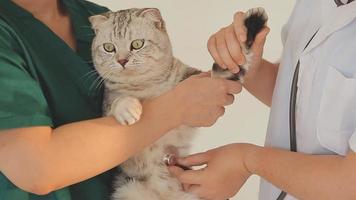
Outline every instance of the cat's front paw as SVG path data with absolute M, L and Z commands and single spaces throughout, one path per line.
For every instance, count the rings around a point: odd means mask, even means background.
M 135 123 L 140 119 L 142 112 L 142 106 L 139 100 L 135 98 L 131 97 L 123 97 L 121 98 L 116 100 L 113 104 L 113 114 L 117 121 L 123 125 L 131 125 Z
M 268 19 L 268 16 L 264 8 L 260 7 L 256 7 L 258 8 L 253 8 L 248 10 L 245 15 L 245 17 L 246 19 L 250 17 L 253 17 L 260 18 L 260 21 L 261 19 L 263 23 L 266 23 Z

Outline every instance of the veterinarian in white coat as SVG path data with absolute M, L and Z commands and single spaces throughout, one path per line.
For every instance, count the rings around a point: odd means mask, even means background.
M 273 146 L 288 149 L 289 145 L 289 125 L 288 120 L 289 104 L 291 80 L 298 61 L 300 59 L 300 66 L 296 107 L 297 111 L 296 123 L 297 131 L 298 151 L 310 154 L 334 154 L 345 156 L 352 149 L 356 151 L 356 26 L 356 2 L 338 7 L 335 6 L 335 2 L 330 0 L 308 1 L 299 1 L 290 19 L 282 32 L 282 38 L 284 45 L 284 51 L 281 62 L 272 103 L 270 119 L 266 142 L 266 146 Z M 261 187 L 260 199 L 273 199 L 280 190 L 263 181 Z M 318 29 L 320 29 L 307 48 L 303 50 L 305 46 Z
M 272 64 L 264 60 L 259 61 L 265 36 L 268 30 L 258 36 L 255 43 L 256 69 L 243 86 L 263 102 L 271 106 L 271 112 L 265 147 L 258 147 L 247 144 L 233 144 L 180 160 L 182 164 L 189 165 L 209 164 L 205 171 L 183 172 L 176 169 L 172 169 L 189 190 L 206 199 L 223 199 L 229 198 L 237 192 L 251 174 L 256 174 L 262 177 L 260 192 L 260 200 L 276 200 L 283 190 L 290 194 L 283 199 L 356 199 L 355 185 L 356 181 L 356 117 L 356 1 L 311 0 L 298 0 L 290 18 L 282 31 L 282 37 L 284 49 L 280 64 Z M 236 70 L 236 65 L 243 61 L 239 53 L 231 44 L 244 33 L 240 22 L 242 14 L 237 12 L 232 28 L 226 27 L 214 35 L 209 43 L 209 49 L 215 60 L 222 66 Z M 296 108 L 296 133 L 298 154 L 289 152 L 290 145 L 289 112 L 292 80 L 298 61 L 300 62 Z M 230 36 L 231 31 L 236 35 L 236 39 Z M 220 43 L 222 37 L 226 47 Z

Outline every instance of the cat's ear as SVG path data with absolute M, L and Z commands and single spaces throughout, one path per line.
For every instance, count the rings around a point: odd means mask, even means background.
M 97 15 L 96 15 L 89 17 L 89 21 L 91 24 L 92 28 L 95 32 L 96 33 L 97 33 L 101 25 L 109 19 L 111 13 L 110 11 L 105 13 L 104 13 Z
M 140 17 L 144 17 L 149 19 L 153 21 L 155 21 L 154 22 L 156 26 L 159 30 L 166 31 L 165 23 L 163 19 L 159 9 L 155 8 L 143 8 L 145 9 L 141 9 L 138 13 L 139 18 Z

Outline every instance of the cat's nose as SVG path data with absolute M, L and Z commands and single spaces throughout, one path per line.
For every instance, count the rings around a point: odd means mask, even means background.
M 117 61 L 124 67 L 127 63 L 129 60 L 127 59 L 121 59 Z

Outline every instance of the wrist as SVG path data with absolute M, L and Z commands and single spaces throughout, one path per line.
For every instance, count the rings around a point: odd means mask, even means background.
M 254 66 L 252 66 L 245 76 L 244 79 L 243 86 L 247 85 L 251 82 L 256 79 L 257 75 L 261 69 L 263 67 L 261 67 L 265 61 L 263 58 L 261 61 Z
M 174 88 L 167 93 L 167 101 L 171 107 L 172 113 L 174 116 L 174 120 L 176 121 L 177 125 L 178 126 L 185 125 L 185 121 L 184 116 L 187 109 L 187 107 L 185 99 L 182 97 L 181 93 L 180 89 L 181 90 L 179 86 L 178 86 Z
M 259 158 L 262 153 L 263 147 L 261 147 L 256 145 L 248 144 L 248 146 L 247 146 L 244 158 L 244 164 L 246 169 L 251 175 L 253 174 L 257 174 L 258 168 L 260 166 L 259 162 Z
M 179 106 L 177 106 L 178 104 L 177 100 L 173 91 L 170 91 L 158 97 L 153 99 L 149 102 L 147 106 L 156 111 L 159 119 L 162 120 L 161 123 L 165 124 L 169 130 L 179 127 L 182 123 L 182 114 L 181 110 Z

